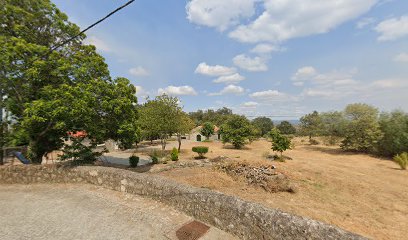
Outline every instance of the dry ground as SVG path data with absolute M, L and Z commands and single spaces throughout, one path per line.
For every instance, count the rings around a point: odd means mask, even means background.
M 158 174 L 178 181 L 200 187 L 208 188 L 230 194 L 268 206 L 336 225 L 348 230 L 375 239 L 406 239 L 408 223 L 408 171 L 399 170 L 397 165 L 391 161 L 363 154 L 355 154 L 342 152 L 339 148 L 320 145 L 312 146 L 295 139 L 296 148 L 284 154 L 294 159 L 283 163 L 274 162 L 278 169 L 288 175 L 299 191 L 295 193 L 268 193 L 261 189 L 248 186 L 243 182 L 236 180 L 225 174 L 209 168 L 198 167 L 178 169 L 162 172 Z M 195 145 L 206 145 L 211 148 L 207 158 L 213 158 L 219 156 L 228 156 L 230 161 L 241 160 L 271 162 L 262 156 L 270 149 L 270 143 L 264 140 L 260 140 L 252 143 L 242 150 L 234 150 L 218 142 L 206 143 L 184 143 L 181 159 L 188 160 L 194 156 L 190 148 Z

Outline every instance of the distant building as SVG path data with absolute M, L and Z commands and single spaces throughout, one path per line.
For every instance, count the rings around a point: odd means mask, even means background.
M 188 137 L 189 140 L 199 142 L 206 140 L 206 137 L 203 135 L 201 133 L 202 126 L 198 126 L 191 131 Z M 214 141 L 221 140 L 220 130 L 219 127 L 215 126 L 214 127 L 214 134 L 209 137 L 209 141 L 210 140 Z

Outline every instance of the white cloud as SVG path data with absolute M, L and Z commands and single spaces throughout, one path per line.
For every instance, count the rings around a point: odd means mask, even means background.
M 299 68 L 296 72 L 292 77 L 292 80 L 295 81 L 302 81 L 307 80 L 317 75 L 317 72 L 315 68 L 311 66 L 304 66 L 306 67 Z
M 376 39 L 379 41 L 390 41 L 398 39 L 405 37 L 408 37 L 408 15 L 404 15 L 406 16 L 402 16 L 399 18 L 393 18 L 385 20 L 379 23 L 379 24 L 373 29 L 381 35 Z
M 254 4 L 257 0 L 192 0 L 186 4 L 187 17 L 189 21 L 199 25 L 202 25 L 210 27 L 214 27 L 221 31 L 223 31 L 229 27 L 238 24 L 240 19 L 251 17 L 255 12 Z
M 336 96 L 336 92 L 326 89 L 305 89 L 302 93 L 303 96 L 314 97 L 331 97 Z
M 222 76 L 218 78 L 213 81 L 215 83 L 237 83 L 241 81 L 245 80 L 245 77 L 239 74 L 240 73 L 236 73 L 231 75 L 226 76 Z
M 105 52 L 110 52 L 112 51 L 110 47 L 102 40 L 95 36 L 88 36 L 84 41 L 85 44 L 94 45 L 97 49 L 98 50 Z
M 139 66 L 129 69 L 129 73 L 134 76 L 148 76 L 149 74 L 149 73 L 146 69 L 141 66 Z
M 269 101 L 284 100 L 288 100 L 290 97 L 283 93 L 278 91 L 279 90 L 267 90 L 265 91 L 255 92 L 249 95 L 252 98 L 257 99 L 261 101 Z
M 262 43 L 264 44 L 259 44 L 257 45 L 252 49 L 251 50 L 252 53 L 261 54 L 267 54 L 273 52 L 283 51 L 284 49 L 276 45 L 268 44 Z
M 169 86 L 165 88 L 159 88 L 158 90 L 158 94 L 160 95 L 164 94 L 180 96 L 181 95 L 197 95 L 197 92 L 190 86 Z
M 394 61 L 399 62 L 408 62 L 408 53 L 402 53 L 398 54 L 398 55 L 394 57 Z
M 257 102 L 249 101 L 250 102 L 246 102 L 242 104 L 242 107 L 249 108 L 254 108 L 259 105 Z
M 236 73 L 236 69 L 231 67 L 227 67 L 219 65 L 211 66 L 204 62 L 203 62 L 199 64 L 195 70 L 195 73 L 211 76 L 222 76 L 231 75 L 235 73 Z
M 386 88 L 393 89 L 404 88 L 408 87 L 408 79 L 382 79 L 384 80 L 379 80 L 375 81 L 370 85 L 374 87 L 375 88 L 383 89 Z
M 231 84 L 223 88 L 220 92 L 216 93 L 211 93 L 207 95 L 211 96 L 215 96 L 229 94 L 233 94 L 237 95 L 241 94 L 245 92 L 244 88 L 243 88 L 240 86 L 235 85 Z
M 141 86 L 135 86 L 136 90 L 136 95 L 139 97 L 144 97 L 148 95 L 148 92 Z
M 357 30 L 358 29 L 362 29 L 374 23 L 375 21 L 375 19 L 373 18 L 364 18 L 360 20 L 359 20 L 356 25 Z
M 247 56 L 243 54 L 241 54 L 236 56 L 233 59 L 234 64 L 239 67 L 248 71 L 255 72 L 263 71 L 267 71 L 268 70 L 268 66 L 266 64 L 267 58 L 257 57 L 252 58 Z
M 298 86 L 303 86 L 307 82 L 308 82 L 314 85 L 319 85 L 325 87 L 335 87 L 345 85 L 352 85 L 358 83 L 352 78 L 357 72 L 356 68 L 348 71 L 339 71 L 335 70 L 331 72 L 325 73 L 319 73 L 314 67 L 310 66 L 305 67 L 299 68 L 296 72 L 292 77 L 293 85 Z
M 246 25 L 240 25 L 228 35 L 241 42 L 249 42 L 253 43 L 262 42 L 282 42 L 289 39 L 317 34 L 325 33 L 345 22 L 358 17 L 366 12 L 378 2 L 378 0 L 348 0 L 326 1 L 306 0 L 264 0 L 264 12 L 253 21 Z

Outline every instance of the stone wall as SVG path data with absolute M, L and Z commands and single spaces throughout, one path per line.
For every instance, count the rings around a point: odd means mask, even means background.
M 112 168 L 88 166 L 74 167 L 52 166 L 13 166 L 0 168 L 0 184 L 57 183 L 87 183 L 118 191 L 141 195 L 160 201 L 180 210 L 197 219 L 229 232 L 243 239 L 365 239 L 360 236 L 323 223 L 286 213 L 278 210 L 267 208 L 255 203 L 244 201 L 239 198 L 208 190 L 180 184 L 165 178 Z

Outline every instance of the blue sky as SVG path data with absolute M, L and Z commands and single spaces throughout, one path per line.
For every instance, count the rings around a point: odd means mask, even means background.
M 295 119 L 311 111 L 342 110 L 348 103 L 363 102 L 372 104 L 383 110 L 401 109 L 408 112 L 408 1 L 404 0 L 198 0 L 187 1 L 175 0 L 158 1 L 137 0 L 129 6 L 88 32 L 86 42 L 96 46 L 99 53 L 105 57 L 112 75 L 127 77 L 138 87 L 139 102 L 143 102 L 146 96 L 152 97 L 163 92 L 180 97 L 186 111 L 211 108 L 230 107 L 237 113 L 253 116 L 267 115 L 277 119 Z M 56 0 L 55 4 L 83 29 L 127 1 L 95 0 Z

